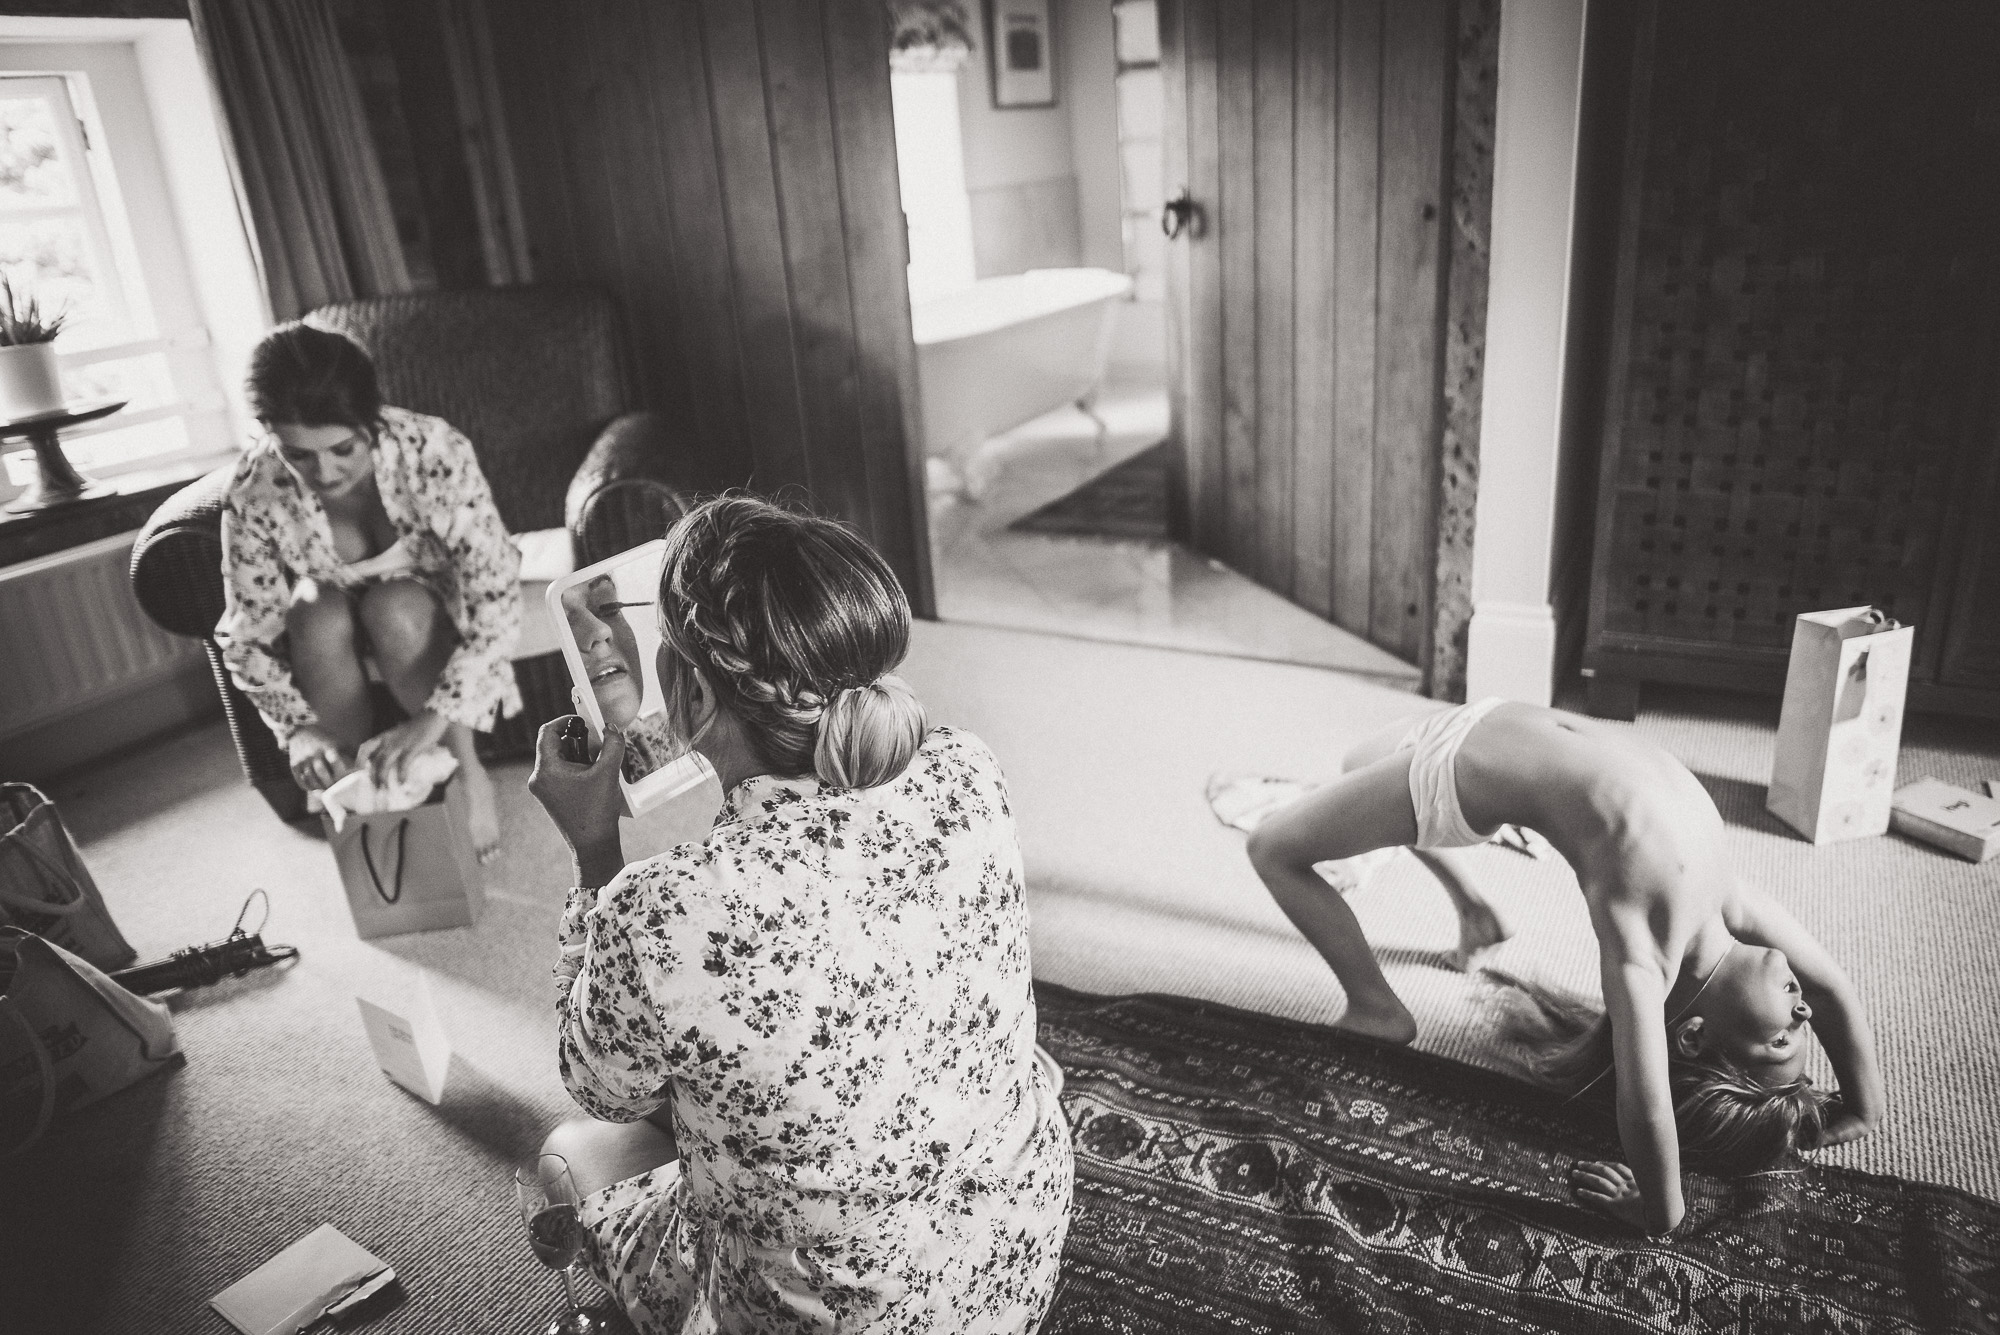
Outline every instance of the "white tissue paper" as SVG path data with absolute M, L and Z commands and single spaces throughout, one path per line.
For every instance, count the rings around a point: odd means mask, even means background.
M 421 805 L 435 787 L 446 780 L 455 772 L 458 762 L 448 750 L 440 746 L 433 746 L 417 753 L 408 760 L 402 781 L 377 786 L 365 763 L 324 790 L 321 797 L 336 832 L 342 829 L 348 816 L 407 810 Z M 367 750 L 364 746 L 361 758 L 365 761 Z

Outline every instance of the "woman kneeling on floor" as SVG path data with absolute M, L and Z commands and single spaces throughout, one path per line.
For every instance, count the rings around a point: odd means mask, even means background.
M 543 1148 L 567 1157 L 586 1197 L 582 1211 L 593 1268 L 645 1333 L 703 1329 L 1030 1332 L 1046 1311 L 1066 1230 L 1074 1169 L 1054 1064 L 1036 1047 L 1022 870 L 1003 780 L 992 754 L 970 734 L 926 726 L 922 705 L 891 670 L 907 647 L 909 607 L 885 562 L 845 527 L 733 496 L 695 509 L 669 533 L 659 597 L 659 678 L 678 731 L 716 769 L 726 796 L 711 835 L 626 867 L 618 838 L 620 741 L 615 731 L 589 766 L 560 758 L 557 721 L 542 730 L 531 788 L 571 846 L 578 874 L 564 913 L 558 980 L 561 1073 L 574 1098 L 597 1119 L 561 1126 Z

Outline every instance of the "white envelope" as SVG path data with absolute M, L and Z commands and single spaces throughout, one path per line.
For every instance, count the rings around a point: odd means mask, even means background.
M 394 1280 L 391 1267 L 329 1224 L 323 1224 L 211 1299 L 211 1306 L 245 1335 L 294 1335 L 333 1309 Z

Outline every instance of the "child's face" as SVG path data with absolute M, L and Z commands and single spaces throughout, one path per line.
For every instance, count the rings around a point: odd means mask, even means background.
M 1742 943 L 1733 948 L 1710 985 L 1703 1009 L 1714 1049 L 1736 1061 L 1767 1086 L 1793 1081 L 1803 1072 L 1812 1011 L 1783 950 Z

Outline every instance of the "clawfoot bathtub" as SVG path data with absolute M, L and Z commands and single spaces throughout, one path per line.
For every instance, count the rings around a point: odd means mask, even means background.
M 964 290 L 913 307 L 913 328 L 917 347 L 926 457 L 947 462 L 955 485 L 975 499 L 983 484 L 976 458 L 983 442 L 1067 403 L 1089 410 L 1109 357 L 1118 305 L 1133 287 L 1129 276 L 1098 268 L 1036 270 L 983 280 Z

